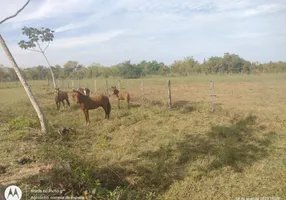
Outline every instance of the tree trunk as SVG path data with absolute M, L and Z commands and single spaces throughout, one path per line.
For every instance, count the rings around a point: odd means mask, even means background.
M 54 74 L 52 70 L 52 68 L 44 52 L 43 53 L 43 54 L 49 66 L 50 71 L 52 76 L 54 88 L 58 87 L 57 86 L 55 81 Z
M 49 61 L 46 56 L 40 45 L 38 41 L 37 40 L 37 44 L 40 50 L 47 62 L 49 66 L 49 67 L 52 77 L 54 88 L 58 87 L 57 86 L 55 81 L 54 74 L 52 70 L 52 68 L 49 62 Z
M 12 65 L 16 73 L 24 88 L 31 102 L 31 103 L 35 110 L 37 114 L 40 121 L 42 134 L 43 133 L 46 134 L 47 132 L 47 127 L 45 118 L 43 113 L 31 91 L 29 86 L 26 81 L 22 76 L 20 72 L 20 70 L 18 66 L 4 40 L 2 37 L 1 33 L 0 35 L 0 43 Z

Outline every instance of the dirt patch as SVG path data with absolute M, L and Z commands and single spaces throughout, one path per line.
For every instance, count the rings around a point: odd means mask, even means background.
M 32 163 L 24 166 L 20 166 L 14 167 L 10 171 L 8 167 L 6 173 L 0 175 L 0 183 L 4 185 L 9 185 L 15 183 L 17 183 L 26 178 L 39 174 L 39 173 L 48 171 L 52 169 L 52 165 L 48 165 L 36 163 Z

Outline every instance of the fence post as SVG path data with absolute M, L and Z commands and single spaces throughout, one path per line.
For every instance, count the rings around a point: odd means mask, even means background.
M 97 90 L 96 78 L 94 81 L 94 87 L 95 95 Z
M 78 77 L 78 88 L 80 88 L 80 81 Z
M 71 85 L 74 90 L 74 82 L 75 81 L 71 80 Z
M 106 80 L 106 92 L 107 96 L 109 96 L 108 87 L 108 80 Z
M 64 80 L 62 78 L 61 81 L 62 88 L 64 88 Z
M 70 88 L 69 85 L 69 79 L 67 82 L 67 88 L 69 89 Z
M 171 83 L 169 79 L 168 81 L 168 101 L 169 107 L 170 109 L 172 105 L 171 100 Z
M 210 96 L 211 96 L 210 101 L 210 111 L 213 112 L 214 112 L 214 104 L 213 100 L 214 90 L 214 81 L 211 81 L 211 85 L 210 92 L 211 93 Z
M 143 81 L 141 81 L 141 98 L 144 102 L 144 88 Z
M 57 84 L 58 88 L 60 88 L 59 79 L 57 79 Z

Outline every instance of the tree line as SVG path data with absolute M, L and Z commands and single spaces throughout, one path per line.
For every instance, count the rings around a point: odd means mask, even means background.
M 110 77 L 133 78 L 138 78 L 152 75 L 169 76 L 185 76 L 197 74 L 202 74 L 206 75 L 211 74 L 236 74 L 241 73 L 245 74 L 256 73 L 277 73 L 286 71 L 286 62 L 278 61 L 280 62 L 270 62 L 266 63 L 252 62 L 246 60 L 235 54 L 225 53 L 222 57 L 214 56 L 200 63 L 192 57 L 187 57 L 182 60 L 176 60 L 171 65 L 167 65 L 162 62 L 159 62 L 155 60 L 149 61 L 144 60 L 139 63 L 135 64 L 129 60 L 112 66 L 103 66 L 99 63 L 93 63 L 89 66 L 85 66 L 76 61 L 68 61 L 63 66 L 57 65 L 51 67 L 53 71 L 56 79 L 88 79 L 101 77 L 106 78 Z M 29 68 L 21 69 L 22 75 L 28 80 L 46 80 L 51 78 L 50 76 L 49 68 L 45 66 L 40 65 L 38 66 Z M 0 64 L 0 81 L 13 81 L 19 79 L 12 68 L 7 68 Z

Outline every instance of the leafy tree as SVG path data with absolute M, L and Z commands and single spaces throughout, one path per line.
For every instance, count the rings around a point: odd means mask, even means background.
M 142 68 L 135 65 L 131 64 L 130 60 L 128 61 L 126 61 L 120 64 L 119 65 L 119 71 L 120 75 L 124 78 L 138 78 L 140 77 L 142 72 Z
M 44 57 L 48 64 L 49 65 L 54 87 L 55 89 L 57 86 L 55 80 L 53 71 L 49 61 L 46 56 L 45 53 L 45 52 L 49 46 L 50 42 L 52 42 L 54 38 L 54 34 L 53 36 L 54 31 L 48 28 L 41 27 L 43 28 L 39 29 L 30 27 L 29 28 L 25 26 L 26 27 L 22 28 L 22 34 L 28 36 L 29 40 L 27 41 L 21 40 L 18 44 L 22 49 L 29 50 L 41 53 Z M 46 45 L 46 47 L 42 49 L 42 45 Z M 38 50 L 34 48 L 38 46 Z
M 76 71 L 80 68 L 82 67 L 80 66 L 79 68 L 79 64 L 78 61 L 69 61 L 67 62 L 63 65 L 65 77 L 76 77 L 76 73 L 77 75 Z
M 25 79 L 22 75 L 20 70 L 14 58 L 6 44 L 1 34 L 0 35 L 0 44 L 4 50 L 4 51 L 6 54 L 11 63 L 14 70 L 22 84 L 29 98 L 31 103 L 35 110 L 38 116 L 41 126 L 41 130 L 43 133 L 47 133 L 47 126 L 45 117 L 41 109 L 32 92 Z M 0 20 L 0 25 L 9 19 L 10 19 L 17 16 L 28 4 L 31 1 L 29 0 L 28 0 L 21 9 L 20 9 L 13 15 L 8 17 L 1 21 Z

